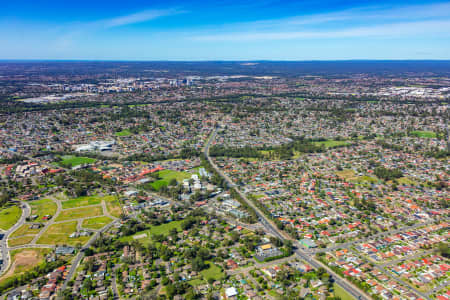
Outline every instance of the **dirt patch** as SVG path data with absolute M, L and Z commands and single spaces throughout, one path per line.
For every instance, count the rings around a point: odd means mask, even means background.
M 32 267 L 37 266 L 40 260 L 40 256 L 38 251 L 34 250 L 25 250 L 15 255 L 14 260 L 8 271 L 2 278 L 6 278 L 25 271 L 32 268 Z

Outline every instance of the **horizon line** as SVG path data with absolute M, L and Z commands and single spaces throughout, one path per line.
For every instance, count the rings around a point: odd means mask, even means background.
M 157 62 L 180 63 L 184 62 L 195 63 L 218 62 L 236 62 L 240 63 L 247 62 L 253 63 L 268 62 L 450 62 L 450 59 L 443 59 L 439 58 L 433 59 L 316 59 L 294 60 L 266 59 L 256 59 L 252 60 L 242 59 L 228 60 L 224 59 L 210 60 L 181 60 L 171 59 L 157 60 L 159 59 L 151 60 L 144 60 L 122 59 L 1 59 L 0 57 L 0 62 Z

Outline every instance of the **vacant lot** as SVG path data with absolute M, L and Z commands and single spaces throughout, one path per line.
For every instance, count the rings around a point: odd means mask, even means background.
M 90 205 L 97 205 L 101 203 L 101 197 L 97 196 L 83 196 L 85 197 L 80 197 L 72 199 L 62 202 L 62 208 L 65 209 L 80 207 Z
M 106 206 L 109 213 L 111 215 L 114 217 L 119 218 L 122 213 L 121 205 L 118 199 L 114 196 L 106 196 L 102 199 L 106 202 Z
M 104 216 L 100 217 L 99 217 L 87 219 L 83 221 L 82 226 L 84 228 L 97 230 L 102 228 L 111 222 L 112 220 L 111 218 Z
M 28 244 L 33 240 L 34 236 L 35 235 L 28 235 L 26 236 L 22 236 L 8 239 L 8 243 L 9 247 L 12 247 L 24 245 Z
M 431 131 L 413 131 L 412 130 L 411 135 L 414 136 L 422 138 L 436 138 L 436 133 Z
M 185 179 L 187 179 L 191 178 L 192 174 L 185 172 L 181 172 L 170 170 L 163 170 L 158 172 L 158 174 L 161 179 L 158 180 L 152 183 L 152 185 L 155 190 L 159 190 L 162 186 L 167 186 L 172 179 L 176 179 L 178 181 L 176 182 L 181 182 Z
M 10 238 L 12 238 L 24 235 L 34 235 L 38 233 L 39 233 L 40 229 L 31 229 L 29 228 L 31 224 L 29 223 L 25 223 L 27 224 L 24 224 L 15 231 L 10 235 Z
M 44 261 L 45 255 L 51 252 L 51 249 L 29 248 L 25 248 L 27 249 L 22 249 L 11 251 L 11 259 L 12 263 L 8 271 L 1 279 L 5 279 L 14 275 L 18 275 L 27 271 L 28 271 L 42 263 Z
M 59 162 L 61 166 L 65 166 L 69 165 L 73 167 L 78 165 L 85 164 L 95 163 L 96 159 L 87 157 L 82 157 L 70 155 L 66 155 L 61 157 L 62 160 Z
M 13 226 L 20 219 L 21 215 L 21 210 L 19 206 L 15 205 L 10 205 L 10 206 L 0 209 L 0 229 L 5 230 L 7 230 Z
M 57 216 L 56 221 L 62 221 L 71 220 L 90 217 L 99 216 L 103 214 L 101 206 L 93 206 L 91 207 L 83 207 L 65 210 L 62 210 L 58 217 Z
M 31 215 L 36 215 L 39 217 L 35 220 L 38 222 L 44 221 L 42 219 L 45 215 L 49 215 L 54 216 L 57 210 L 57 206 L 55 202 L 54 202 L 50 199 L 39 199 L 41 200 L 37 200 L 29 202 L 30 207 L 31 205 L 32 212 L 31 210 Z
M 55 224 L 51 225 L 43 235 L 38 239 L 37 244 L 60 245 L 64 244 L 71 245 L 75 245 L 79 243 L 83 244 L 90 238 L 88 237 L 68 238 L 71 234 L 77 231 L 76 226 L 77 228 L 77 224 L 76 220 L 71 222 L 67 222 Z

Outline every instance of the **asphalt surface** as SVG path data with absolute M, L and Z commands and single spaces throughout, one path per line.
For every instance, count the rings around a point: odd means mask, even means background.
M 217 133 L 217 127 L 211 135 L 204 148 L 204 154 L 212 166 L 218 173 L 221 176 L 225 179 L 229 187 L 235 189 L 236 191 L 242 198 L 255 212 L 261 223 L 269 233 L 283 240 L 291 239 L 283 232 L 276 227 L 271 220 L 266 217 L 256 206 L 252 201 L 248 200 L 244 194 L 240 191 L 227 175 L 222 172 L 214 163 L 209 155 L 209 148 Z M 336 283 L 350 294 L 357 299 L 370 299 L 372 298 L 346 280 L 342 278 L 325 265 L 306 252 L 300 250 L 301 247 L 297 241 L 293 241 L 293 244 L 296 248 L 295 253 L 303 260 L 315 268 L 323 268 L 332 275 Z
M 20 206 L 22 210 L 22 212 L 21 216 L 19 220 L 16 224 L 6 231 L 1 233 L 5 235 L 1 241 L 0 242 L 1 251 L 3 259 L 3 263 L 0 267 L 0 275 L 1 275 L 8 269 L 10 262 L 10 258 L 9 251 L 7 243 L 9 236 L 26 222 L 26 218 L 30 216 L 31 210 L 30 206 L 25 202 L 20 202 Z

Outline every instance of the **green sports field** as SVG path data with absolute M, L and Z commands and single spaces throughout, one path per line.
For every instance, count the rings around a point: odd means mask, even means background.
M 132 134 L 128 129 L 125 129 L 119 132 L 116 132 L 115 135 L 120 137 L 127 136 L 128 136 Z
M 411 135 L 414 136 L 421 138 L 436 138 L 436 133 L 431 131 L 413 131 L 412 130 Z

